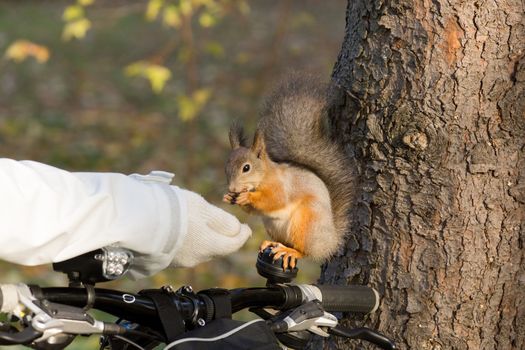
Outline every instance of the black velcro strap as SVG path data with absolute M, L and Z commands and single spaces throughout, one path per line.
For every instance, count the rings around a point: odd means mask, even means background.
M 138 293 L 147 296 L 154 302 L 160 322 L 161 322 L 166 339 L 167 342 L 171 342 L 181 334 L 185 332 L 185 326 L 184 321 L 180 313 L 172 299 L 163 291 L 155 289 L 148 290 L 143 290 Z
M 215 307 L 215 311 L 212 319 L 227 318 L 231 318 L 232 315 L 231 298 L 230 292 L 227 289 L 213 288 L 199 292 L 199 294 L 204 294 L 210 298 L 213 302 Z

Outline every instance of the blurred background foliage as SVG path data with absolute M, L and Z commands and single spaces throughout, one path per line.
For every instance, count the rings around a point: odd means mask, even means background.
M 176 286 L 189 283 L 196 289 L 218 286 L 227 288 L 263 284 L 254 268 L 257 246 L 265 236 L 259 220 L 220 202 L 226 187 L 223 165 L 229 150 L 227 131 L 232 120 L 239 119 L 252 131 L 262 99 L 274 82 L 292 70 L 308 71 L 328 78 L 343 38 L 345 1 L 239 0 L 152 0 L 148 1 L 108 0 L 45 1 L 41 0 L 7 1 L 0 1 L 0 99 L 0 149 L 2 157 L 36 160 L 73 171 L 105 171 L 127 173 L 147 173 L 155 168 L 176 173 L 175 184 L 199 192 L 210 201 L 233 213 L 253 227 L 256 233 L 240 253 L 189 269 L 169 269 L 145 280 L 112 282 L 106 286 L 134 291 L 169 284 Z M 50 266 L 24 267 L 1 262 L 0 266 L 1 282 L 31 282 L 46 285 L 65 284 L 63 276 L 52 272 Z M 320 269 L 311 262 L 301 260 L 299 281 L 314 281 Z

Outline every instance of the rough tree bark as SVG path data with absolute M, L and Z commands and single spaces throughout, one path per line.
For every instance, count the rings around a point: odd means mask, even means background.
M 359 198 L 351 214 L 354 224 L 344 251 L 324 266 L 321 280 L 328 283 L 366 283 L 377 288 L 383 297 L 379 311 L 364 320 L 347 321 L 376 328 L 395 339 L 401 349 L 525 349 L 525 121 L 525 3 L 521 0 L 460 1 L 452 0 L 350 0 L 346 12 L 346 35 L 332 78 L 345 92 L 333 121 L 337 136 L 346 146 L 350 156 L 355 158 L 359 179 Z M 344 348 L 355 346 L 352 342 L 326 345 Z

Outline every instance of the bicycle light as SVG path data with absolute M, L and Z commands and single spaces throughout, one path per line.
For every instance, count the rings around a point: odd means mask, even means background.
M 130 269 L 133 259 L 133 253 L 123 248 L 115 247 L 105 247 L 100 249 L 78 256 L 68 260 L 53 264 L 54 270 L 66 273 L 72 285 L 85 284 L 93 284 L 113 280 L 122 276 Z
M 133 254 L 129 251 L 121 248 L 113 247 L 103 247 L 101 253 L 95 255 L 96 260 L 102 261 L 102 273 L 105 278 L 109 280 L 113 280 L 122 276 L 128 271 L 133 260 Z

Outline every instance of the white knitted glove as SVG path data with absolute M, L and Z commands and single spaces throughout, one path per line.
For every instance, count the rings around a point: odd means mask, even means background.
M 196 193 L 182 189 L 177 190 L 186 202 L 187 212 L 187 232 L 179 248 L 172 261 L 172 266 L 181 266 L 190 267 L 209 260 L 216 256 L 221 256 L 229 254 L 238 250 L 251 235 L 251 229 L 246 225 L 239 222 L 237 218 L 223 210 L 209 203 L 202 197 Z

